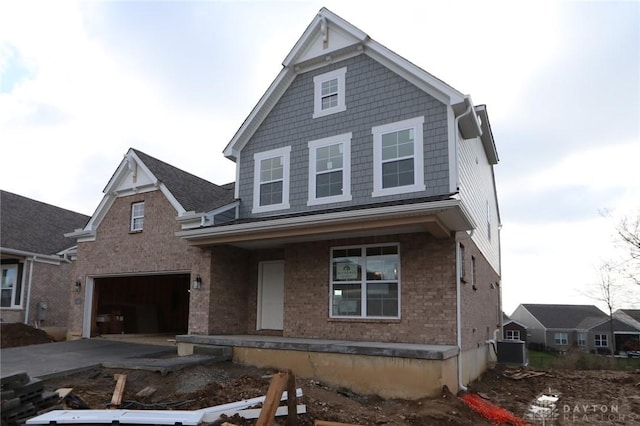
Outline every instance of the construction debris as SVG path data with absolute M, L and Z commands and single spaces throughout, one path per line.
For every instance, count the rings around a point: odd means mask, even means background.
M 135 396 L 140 398 L 147 397 L 148 397 L 154 394 L 157 390 L 157 389 L 151 386 L 147 386 L 144 388 L 135 395 Z
M 32 379 L 24 372 L 19 372 L 1 378 L 0 383 L 2 396 L 2 400 L 0 409 L 2 424 L 5 425 L 21 424 L 27 419 L 39 413 L 43 413 L 60 402 L 60 398 L 57 392 L 45 392 L 43 382 L 39 379 Z
M 520 380 L 524 378 L 527 378 L 541 376 L 547 376 L 549 373 L 542 371 L 526 370 L 522 370 L 518 369 L 519 370 L 507 370 L 503 372 L 504 376 L 514 380 Z
M 114 391 L 111 402 L 107 408 L 114 409 L 120 408 L 121 404 L 127 377 L 127 375 L 123 374 L 115 374 L 113 379 L 117 381 Z
M 266 397 L 262 396 L 256 398 L 215 406 L 193 411 L 177 410 L 124 410 L 120 409 L 94 410 L 54 410 L 25 421 L 27 425 L 72 424 L 137 424 L 170 425 L 181 424 L 185 426 L 192 425 L 197 425 L 204 422 L 211 423 L 220 420 L 223 416 L 233 416 L 255 405 L 264 404 Z M 302 389 L 298 388 L 295 393 L 295 397 L 302 397 Z M 280 401 L 288 399 L 288 392 L 283 392 Z M 306 412 L 306 407 L 302 405 L 298 408 L 299 413 Z M 286 415 L 287 407 L 281 407 L 280 413 Z M 277 410 L 274 415 L 278 414 Z

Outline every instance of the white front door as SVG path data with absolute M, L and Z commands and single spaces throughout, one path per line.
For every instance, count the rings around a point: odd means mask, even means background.
M 258 302 L 257 329 L 278 330 L 283 330 L 284 294 L 284 261 L 271 261 L 269 262 L 260 262 L 259 269 Z

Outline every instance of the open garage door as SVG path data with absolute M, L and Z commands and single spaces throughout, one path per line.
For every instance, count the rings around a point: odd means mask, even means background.
M 94 293 L 92 315 L 92 335 L 103 334 L 143 334 L 166 333 L 184 334 L 188 331 L 190 274 L 172 274 L 170 275 L 153 275 L 94 278 Z

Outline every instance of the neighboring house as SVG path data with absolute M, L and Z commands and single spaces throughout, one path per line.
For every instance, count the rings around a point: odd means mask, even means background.
M 522 304 L 518 306 L 510 317 L 527 326 L 529 339 L 529 347 L 549 348 L 561 351 L 566 351 L 573 348 L 594 352 L 606 353 L 614 350 L 611 336 L 609 316 L 593 305 Z M 618 351 L 622 349 L 621 345 L 630 337 L 637 336 L 640 330 L 622 321 L 614 319 L 613 325 L 617 343 L 616 350 Z
M 105 189 L 105 197 L 86 227 L 68 235 L 78 238 L 78 273 L 83 283 L 82 294 L 71 304 L 74 329 L 86 338 L 99 331 L 96 321 L 102 313 L 119 312 L 124 318 L 124 331 L 148 329 L 186 333 L 177 337 L 179 354 L 189 354 L 195 344 L 233 345 L 235 361 L 290 369 L 360 391 L 391 397 L 418 397 L 439 394 L 444 384 L 454 392 L 480 375 L 494 355 L 490 341 L 499 339 L 501 321 L 500 220 L 493 168 L 498 158 L 485 105 L 474 105 L 470 98 L 376 42 L 344 20 L 323 7 L 285 59 L 283 68 L 223 152 L 236 166 L 236 185 L 216 186 L 134 150 L 129 152 Z M 178 327 L 161 324 L 167 314 L 178 310 Z
M 616 347 L 618 351 L 625 351 L 629 350 L 640 351 L 640 309 L 618 309 L 613 314 L 614 318 L 626 324 L 637 332 L 619 333 L 616 337 Z
M 527 327 L 523 324 L 511 318 L 503 313 L 503 340 L 517 340 L 527 342 Z
M 0 191 L 0 255 L 2 270 L 0 301 L 0 320 L 4 322 L 20 322 L 39 327 L 67 327 L 71 291 L 75 288 L 72 261 L 74 257 L 75 240 L 65 237 L 63 233 L 87 223 L 90 217 L 31 199 L 6 191 Z

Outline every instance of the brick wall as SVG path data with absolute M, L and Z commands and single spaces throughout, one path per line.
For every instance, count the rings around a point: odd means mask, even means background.
M 285 289 L 284 336 L 333 339 L 347 339 L 367 341 L 404 342 L 427 344 L 456 344 L 455 243 L 451 240 L 437 240 L 425 233 L 367 238 L 313 242 L 288 245 L 284 248 L 285 272 Z M 401 318 L 388 320 L 350 319 L 339 319 L 329 318 L 329 304 L 330 248 L 339 246 L 385 243 L 396 242 L 400 243 L 401 263 Z M 257 263 L 254 263 L 249 290 L 249 332 L 255 333 L 257 274 Z M 254 260 L 267 260 L 269 253 L 261 252 Z
M 35 262 L 33 266 L 33 275 L 32 282 L 29 315 L 29 324 L 33 325 L 37 318 L 37 305 L 41 302 L 47 302 L 46 319 L 38 324 L 44 327 L 51 326 L 66 327 L 68 322 L 70 297 L 75 280 L 72 275 L 72 265 L 64 262 L 58 265 Z M 26 302 L 26 291 L 25 293 L 25 304 Z
M 207 333 L 209 325 L 209 313 L 208 306 L 211 260 L 210 252 L 191 246 L 185 241 L 175 236 L 180 227 L 176 220 L 176 212 L 160 191 L 153 191 L 116 199 L 97 229 L 96 240 L 92 242 L 82 242 L 78 244 L 78 256 L 74 277 L 80 277 L 84 283 L 88 277 L 166 272 L 178 272 L 198 274 L 203 278 L 203 289 L 191 292 L 189 326 L 189 330 L 201 333 Z M 70 324 L 75 332 L 81 332 L 82 324 L 85 285 L 81 294 L 74 294 L 70 316 Z M 130 233 L 131 203 L 145 201 L 144 231 L 137 233 Z
M 500 299 L 500 277 L 493 269 L 472 240 L 468 239 L 461 242 L 465 248 L 465 259 L 466 283 L 461 284 L 462 334 L 463 350 L 480 347 L 485 345 L 486 340 L 494 338 L 494 330 L 498 329 L 502 315 Z M 472 267 L 472 256 L 476 259 L 475 290 L 473 289 L 471 281 Z

